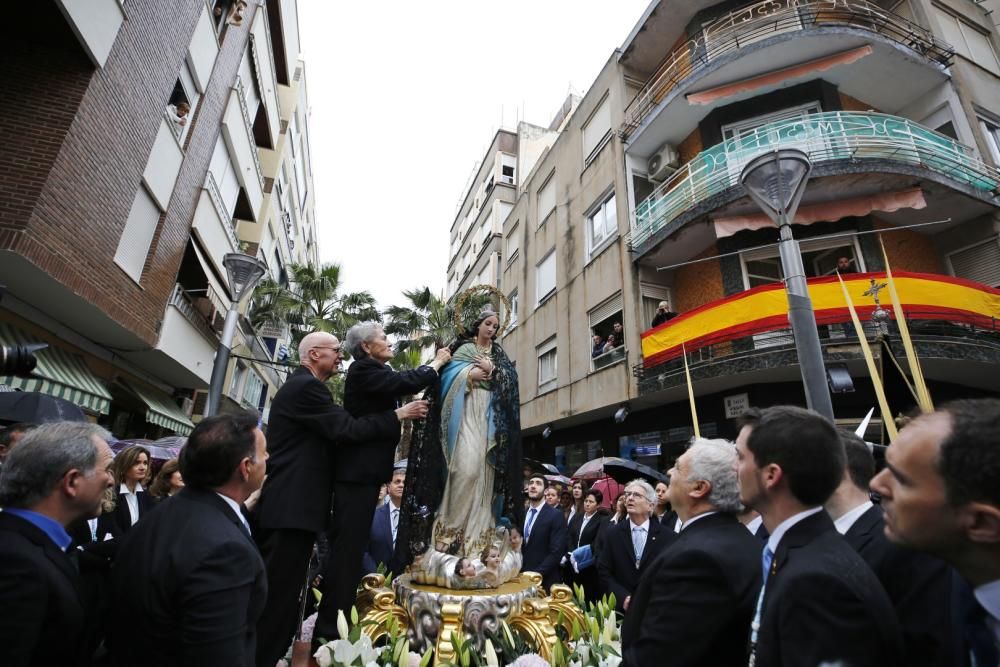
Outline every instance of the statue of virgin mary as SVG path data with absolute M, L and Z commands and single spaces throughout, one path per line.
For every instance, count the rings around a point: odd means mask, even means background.
M 495 586 L 519 574 L 521 563 L 520 540 L 507 529 L 511 526 L 520 526 L 523 512 L 518 380 L 515 368 L 496 339 L 500 321 L 496 313 L 486 309 L 451 346 L 452 360 L 441 369 L 439 384 L 426 392 L 432 406 L 428 417 L 416 430 L 409 455 L 401 525 L 403 548 L 408 549 L 413 581 L 455 588 L 483 588 Z

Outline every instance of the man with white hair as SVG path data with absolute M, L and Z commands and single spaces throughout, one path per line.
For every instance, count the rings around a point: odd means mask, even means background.
M 676 534 L 668 527 L 655 520 L 650 520 L 656 501 L 655 489 L 643 479 L 636 479 L 626 485 L 624 493 L 628 520 L 609 526 L 598 560 L 598 571 L 604 593 L 614 593 L 617 611 L 626 611 L 630 605 L 630 598 L 643 574 L 659 553 L 676 538 Z
M 667 662 L 672 666 L 731 665 L 745 664 L 749 628 L 761 576 L 759 561 L 762 543 L 743 527 L 735 515 L 742 510 L 736 472 L 736 449 L 729 441 L 696 438 L 671 469 L 668 497 L 682 524 L 680 535 L 659 555 L 639 581 L 622 626 L 623 662 L 628 665 L 646 665 Z
M 268 473 L 256 509 L 257 531 L 255 536 L 265 563 L 268 579 L 268 599 L 266 607 L 258 622 L 257 665 L 272 667 L 286 652 L 298 623 L 299 599 L 316 535 L 327 528 L 331 507 L 334 476 L 334 448 L 398 435 L 400 420 L 424 417 L 427 412 L 427 401 L 414 401 L 394 410 L 390 409 L 357 419 L 335 403 L 325 383 L 340 367 L 341 347 L 337 337 L 325 332 L 312 332 L 304 337 L 299 346 L 300 366 L 281 387 L 272 401 L 267 436 L 269 458 Z

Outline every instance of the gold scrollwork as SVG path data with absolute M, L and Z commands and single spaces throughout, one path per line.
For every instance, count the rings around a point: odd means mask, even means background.
M 456 649 L 452 642 L 452 633 L 457 633 L 461 636 L 463 632 L 462 624 L 464 611 L 462 603 L 450 602 L 441 604 L 441 613 L 442 621 L 435 648 L 435 664 L 454 662 L 456 657 Z
M 548 604 L 550 622 L 554 625 L 561 625 L 566 631 L 568 636 L 572 636 L 574 623 L 575 621 L 580 629 L 586 628 L 584 615 L 573 599 L 573 592 L 568 586 L 561 584 L 553 584 L 550 595 L 546 600 Z
M 522 602 L 520 612 L 509 619 L 510 627 L 524 636 L 528 642 L 534 646 L 541 657 L 547 661 L 551 662 L 553 655 L 553 648 L 559 640 L 554 627 L 550 619 L 550 611 L 548 602 L 540 599 L 528 599 Z
M 358 595 L 356 600 L 359 616 L 364 622 L 362 630 L 374 642 L 388 634 L 390 619 L 394 619 L 401 627 L 406 628 L 408 624 L 408 615 L 406 609 L 396 603 L 395 594 L 392 590 L 385 588 L 385 577 L 380 574 L 367 574 L 362 581 L 362 590 Z

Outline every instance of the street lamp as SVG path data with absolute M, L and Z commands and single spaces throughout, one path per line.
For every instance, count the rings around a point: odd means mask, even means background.
M 740 181 L 750 198 L 778 225 L 780 237 L 779 250 L 789 306 L 789 317 L 806 396 L 807 407 L 833 420 L 834 418 L 819 338 L 798 242 L 792 236 L 791 223 L 804 193 L 811 170 L 811 162 L 804 152 L 794 149 L 779 149 L 757 157 L 747 163 L 740 176 Z
M 227 313 L 223 330 L 213 367 L 205 412 L 205 417 L 211 416 L 217 413 L 239 315 L 239 303 L 251 292 L 258 281 L 265 275 L 267 268 L 263 262 L 254 257 L 241 253 L 230 253 L 224 256 L 223 263 L 227 272 L 230 291 L 233 297 L 230 307 Z

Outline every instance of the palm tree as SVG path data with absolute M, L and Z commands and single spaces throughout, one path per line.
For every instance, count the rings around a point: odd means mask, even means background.
M 436 350 L 448 344 L 456 335 L 453 317 L 454 313 L 453 304 L 433 294 L 428 286 L 411 290 L 404 290 L 403 294 L 410 303 L 406 306 L 389 306 L 384 312 L 387 319 L 385 326 L 386 333 L 397 337 L 397 348 L 401 351 L 414 347 L 421 350 L 429 348 Z M 477 295 L 466 300 L 464 307 L 466 324 L 471 323 L 475 313 L 479 313 L 482 308 L 490 304 L 489 295 Z
M 380 321 L 380 315 L 373 296 L 367 291 L 341 294 L 341 266 L 336 263 L 330 263 L 318 268 L 309 265 L 289 264 L 290 285 L 283 285 L 269 278 L 260 283 L 254 292 L 254 305 L 249 316 L 255 326 L 266 324 L 288 324 L 292 331 L 293 345 L 297 344 L 306 333 L 318 330 L 343 335 L 350 326 L 363 321 Z

